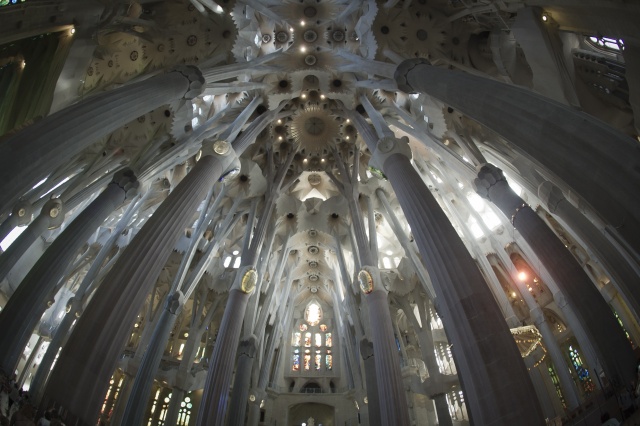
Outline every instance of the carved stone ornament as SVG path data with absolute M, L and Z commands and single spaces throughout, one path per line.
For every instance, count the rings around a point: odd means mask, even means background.
M 258 274 L 256 270 L 251 268 L 246 270 L 241 280 L 240 285 L 241 290 L 246 294 L 250 294 L 255 288 L 257 284 L 258 278 Z
M 373 278 L 369 271 L 362 269 L 358 274 L 358 280 L 361 291 L 365 294 L 368 294 L 372 292 L 374 288 Z

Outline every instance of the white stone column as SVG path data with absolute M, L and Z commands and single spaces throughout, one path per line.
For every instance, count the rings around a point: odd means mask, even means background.
M 65 213 L 62 200 L 58 198 L 47 200 L 44 205 L 41 212 L 27 227 L 5 252 L 0 255 L 0 281 L 4 278 L 38 238 L 48 229 L 54 229 L 59 227 L 65 219 Z
M 408 93 L 421 92 L 432 96 L 489 128 L 505 138 L 517 149 L 564 181 L 619 233 L 636 252 L 640 254 L 640 212 L 637 201 L 640 160 L 637 150 L 637 141 L 589 115 L 541 96 L 527 89 L 468 74 L 432 66 L 425 59 L 409 59 L 400 64 L 395 73 L 395 78 L 400 89 Z
M 144 113 L 169 102 L 183 97 L 190 99 L 200 94 L 204 88 L 204 78 L 195 66 L 181 66 L 170 72 L 89 97 L 60 111 L 48 116 L 10 137 L 0 145 L 0 211 L 4 211 L 22 195 L 48 174 L 51 170 L 59 167 L 99 138 L 115 130 Z
M 116 174 L 112 182 L 107 187 L 54 241 L 36 263 L 20 284 L 0 314 L 0 329 L 5 330 L 0 336 L 0 367 L 6 371 L 13 371 L 36 325 L 47 308 L 47 301 L 55 295 L 59 281 L 78 250 L 104 220 L 111 213 L 130 196 L 137 194 L 138 182 L 130 169 Z
M 575 235 L 583 244 L 588 251 L 593 252 L 594 256 L 603 266 L 631 308 L 635 311 L 637 316 L 640 315 L 640 287 L 636 284 L 640 279 L 637 265 L 635 269 L 620 252 L 605 236 L 600 230 L 581 213 L 579 209 L 569 202 L 560 189 L 551 182 L 545 181 L 538 188 L 538 194 L 548 211 L 559 218 Z
M 235 358 L 243 320 L 249 298 L 249 294 L 241 289 L 241 279 L 251 268 L 246 268 L 238 271 L 239 277 L 231 291 L 219 329 L 207 376 L 196 424 L 200 426 L 215 426 L 224 424 L 225 416 L 229 399 L 229 389 L 234 368 Z
M 558 286 L 576 317 L 579 323 L 573 333 L 578 333 L 582 326 L 586 332 L 588 339 L 593 342 L 599 359 L 608 378 L 615 387 L 624 386 L 635 381 L 635 369 L 636 361 L 631 346 L 610 309 L 586 273 L 562 243 L 535 212 L 510 188 L 501 170 L 490 164 L 481 166 L 474 184 L 479 195 L 495 204 L 510 221 L 530 247 Z
M 542 412 L 536 400 L 531 398 L 534 391 L 517 347 L 500 311 L 481 274 L 460 238 L 439 205 L 409 161 L 411 154 L 407 141 L 384 138 L 379 142 L 373 158 L 388 177 L 413 233 L 436 293 L 440 315 L 455 353 L 456 365 L 462 381 L 466 400 L 475 422 L 486 425 L 540 425 L 543 421 Z
M 244 425 L 253 367 L 256 355 L 258 343 L 255 335 L 251 335 L 241 340 L 238 350 L 238 358 L 234 381 L 234 385 L 231 395 L 231 402 L 227 419 L 227 426 L 240 426 Z
M 93 424 L 107 385 L 136 316 L 159 275 L 180 235 L 192 219 L 194 211 L 204 198 L 210 187 L 232 163 L 232 157 L 205 155 L 158 208 L 127 247 L 94 295 L 62 351 L 50 378 L 43 399 L 43 404 L 58 403 L 79 419 L 80 424 Z
M 360 354 L 363 360 L 365 373 L 366 387 L 368 402 L 367 407 L 370 426 L 381 426 L 380 408 L 378 403 L 379 397 L 375 364 L 375 357 L 373 343 L 365 337 L 360 343 Z

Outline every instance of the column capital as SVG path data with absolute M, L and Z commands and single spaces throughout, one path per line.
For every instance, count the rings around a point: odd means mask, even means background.
M 473 182 L 476 192 L 482 197 L 491 201 L 491 189 L 500 182 L 508 183 L 501 169 L 489 163 L 486 163 L 479 166 L 477 177 Z
M 539 185 L 538 190 L 538 196 L 549 212 L 556 213 L 560 202 L 567 200 L 560 188 L 559 188 L 551 182 L 545 181 Z
M 363 338 L 360 342 L 360 353 L 363 360 L 366 360 L 373 357 L 374 355 L 373 342 L 367 338 Z
M 115 173 L 113 178 L 112 183 L 120 187 L 125 193 L 125 199 L 131 199 L 135 197 L 138 193 L 139 183 L 135 174 L 134 171 L 128 168 L 126 168 Z
M 239 343 L 238 350 L 238 357 L 243 356 L 250 358 L 254 358 L 256 354 L 258 346 L 258 342 L 257 337 L 253 334 L 251 334 L 242 338 Z
M 199 96 L 204 92 L 205 86 L 205 80 L 201 71 L 199 68 L 193 65 L 182 65 L 174 68 L 171 72 L 177 72 L 183 75 L 189 81 L 189 85 L 187 90 L 183 96 L 184 99 L 189 100 L 193 99 Z
M 409 72 L 418 66 L 425 65 L 432 66 L 426 59 L 420 58 L 415 58 L 413 59 L 409 59 L 404 61 L 399 64 L 394 74 L 394 78 L 396 82 L 399 89 L 406 93 L 416 93 L 417 91 L 409 82 L 407 76 Z
M 485 163 L 478 167 L 478 177 L 474 180 L 473 184 L 478 195 L 492 202 L 509 218 L 512 225 L 516 228 L 515 220 L 519 212 L 529 206 L 522 198 L 511 189 L 501 169 L 489 163 Z
M 374 161 L 379 169 L 384 170 L 384 165 L 387 159 L 393 155 L 398 154 L 408 158 L 409 160 L 412 158 L 412 154 L 408 137 L 405 136 L 401 138 L 386 137 L 381 138 L 377 143 L 375 151 L 372 156 L 373 161 Z
M 60 227 L 64 221 L 65 217 L 64 204 L 60 198 L 54 198 L 47 201 L 44 205 L 42 209 L 41 215 L 45 216 L 48 220 L 47 228 L 51 230 Z
M 223 165 L 224 172 L 220 176 L 219 181 L 222 182 L 234 177 L 239 173 L 241 168 L 240 161 L 237 154 L 228 141 L 217 139 L 205 139 L 202 144 L 202 157 L 209 156 L 216 157 Z
M 178 314 L 184 304 L 185 298 L 182 292 L 178 290 L 170 295 L 166 300 L 165 309 L 170 313 L 174 315 Z

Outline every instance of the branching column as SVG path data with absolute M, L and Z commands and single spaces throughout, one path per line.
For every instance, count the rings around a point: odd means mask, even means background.
M 0 347 L 2 351 L 0 357 L 0 367 L 5 371 L 13 371 L 35 327 L 47 308 L 47 301 L 54 296 L 59 281 L 78 250 L 105 219 L 118 206 L 123 203 L 128 195 L 132 196 L 137 193 L 138 181 L 129 169 L 116 174 L 112 183 L 58 236 L 25 277 L 0 314 L 0 329 L 4 331 L 0 335 Z
M 46 229 L 53 229 L 59 227 L 65 219 L 65 212 L 63 208 L 63 203 L 61 199 L 55 198 L 47 201 L 43 207 L 41 212 L 28 226 L 13 243 L 9 246 L 5 252 L 0 255 L 0 281 L 7 275 L 24 254 L 42 234 Z
M 90 288 L 95 287 L 99 281 L 98 275 L 101 270 L 109 270 L 117 254 L 103 267 L 104 262 L 112 251 L 113 247 L 142 201 L 132 201 L 113 231 L 109 239 L 104 245 L 96 257 L 75 294 L 67 303 L 67 311 L 62 321 L 58 326 L 45 354 L 41 360 L 38 370 L 30 384 L 30 395 L 35 404 L 39 403 L 44 387 L 52 366 L 64 341 L 68 337 L 68 333 L 72 326 L 80 315 L 87 296 L 90 292 Z M 145 195 L 141 200 L 147 200 Z
M 229 297 L 220 326 L 218 335 L 211 359 L 203 394 L 201 406 L 197 418 L 197 425 L 222 425 L 224 421 L 229 397 L 229 389 L 234 366 L 235 357 L 242 329 L 242 325 L 250 295 L 254 290 L 259 278 L 256 269 L 257 257 L 262 246 L 275 204 L 276 199 L 288 168 L 296 153 L 292 150 L 276 175 L 271 177 L 270 187 L 265 202 L 265 209 L 259 220 L 250 244 L 242 254 L 240 268 L 237 273 L 235 281 L 229 293 Z
M 7 206 L 11 204 L 40 180 L 45 177 L 50 170 L 58 168 L 75 155 L 101 137 L 114 131 L 133 119 L 159 106 L 184 97 L 190 99 L 200 94 L 204 88 L 204 80 L 198 69 L 193 66 L 181 66 L 170 72 L 99 94 L 92 96 L 47 117 L 0 143 L 0 212 L 5 211 Z
M 556 215 L 574 231 L 577 237 L 596 255 L 611 276 L 613 280 L 628 302 L 630 307 L 640 315 L 640 286 L 635 285 L 639 279 L 638 273 L 604 235 L 572 204 L 566 198 L 560 189 L 551 182 L 546 181 L 541 184 L 538 189 L 539 198 L 544 202 L 549 212 Z
M 376 377 L 378 392 L 378 400 L 369 402 L 379 406 L 381 424 L 410 424 L 409 410 L 399 362 L 396 354 L 394 332 L 389 307 L 387 290 L 384 288 L 378 267 L 378 259 L 373 257 L 371 247 L 371 242 L 367 240 L 359 202 L 360 193 L 358 188 L 359 168 L 359 151 L 355 152 L 352 172 L 348 173 L 345 166 L 334 148 L 334 156 L 342 177 L 342 182 L 338 181 L 332 174 L 328 175 L 341 190 L 346 199 L 351 214 L 352 228 L 354 232 L 360 266 L 358 277 L 360 288 L 364 295 L 369 316 L 370 327 L 374 353 Z M 369 239 L 375 241 L 376 235 L 371 235 Z M 375 232 L 375 228 L 371 228 L 371 232 Z
M 410 162 L 411 151 L 406 140 L 385 138 L 379 141 L 374 157 L 388 177 L 411 228 L 432 281 L 437 298 L 441 316 L 456 355 L 456 364 L 464 385 L 466 400 L 476 423 L 486 425 L 543 425 L 542 412 L 536 400 L 531 398 L 534 390 L 517 347 L 500 311 L 480 272 L 447 217 Z
M 93 424 L 111 374 L 128 336 L 131 325 L 159 275 L 180 235 L 189 224 L 197 207 L 202 201 L 211 185 L 229 166 L 233 159 L 229 157 L 205 155 L 159 207 L 130 243 L 96 292 L 62 351 L 45 392 L 44 403 L 56 401 L 79 418 L 80 424 Z
M 431 66 L 425 59 L 410 59 L 401 63 L 395 73 L 395 78 L 400 89 L 408 93 L 419 92 L 431 95 L 496 132 L 509 141 L 514 147 L 545 167 L 565 182 L 605 218 L 636 251 L 640 253 L 640 210 L 637 203 L 638 185 L 638 169 L 640 165 L 636 141 L 593 117 L 539 95 L 527 89 L 460 72 L 455 72 L 439 67 Z
M 507 217 L 536 254 L 565 297 L 568 303 L 593 342 L 599 358 L 610 381 L 616 386 L 625 386 L 635 380 L 635 367 L 636 363 L 631 346 L 614 316 L 611 310 L 585 272 L 568 250 L 542 220 L 509 186 L 501 170 L 489 163 L 481 167 L 474 183 L 478 194 L 494 203 Z

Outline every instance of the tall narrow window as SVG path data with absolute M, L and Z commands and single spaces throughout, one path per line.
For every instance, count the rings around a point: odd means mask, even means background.
M 592 381 L 588 370 L 584 366 L 579 351 L 571 345 L 569 347 L 569 354 L 571 362 L 578 377 L 581 386 L 585 394 L 589 394 L 595 390 L 595 386 Z
M 559 379 L 556 373 L 555 369 L 553 365 L 548 365 L 548 369 L 549 375 L 554 386 L 557 394 L 564 408 L 567 408 L 566 403 L 564 397 L 562 393 L 561 386 L 559 382 Z
M 311 358 L 309 351 L 306 351 L 307 353 L 305 353 L 304 358 L 304 369 L 305 371 L 309 371 L 310 370 Z
M 188 426 L 190 421 L 191 412 L 192 404 L 190 396 L 186 396 L 181 403 L 180 408 L 178 415 L 177 426 Z
M 300 371 L 300 357 L 299 350 L 297 349 L 294 350 L 293 359 L 292 370 L 295 371 Z

